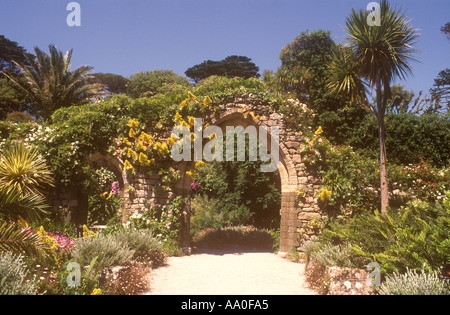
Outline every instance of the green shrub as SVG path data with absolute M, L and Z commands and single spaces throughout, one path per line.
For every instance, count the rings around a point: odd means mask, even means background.
M 272 234 L 265 230 L 257 229 L 250 226 L 237 226 L 235 227 L 228 227 L 216 229 L 208 229 L 199 234 L 194 240 L 194 243 L 199 247 L 218 249 L 234 248 L 236 247 L 254 249 L 273 249 L 274 239 Z
M 0 295 L 35 295 L 37 290 L 37 285 L 34 279 L 27 279 L 28 270 L 26 268 L 21 255 L 14 254 L 10 252 L 2 252 L 0 255 Z
M 148 202 L 146 206 L 139 210 L 135 210 L 130 217 L 130 226 L 139 230 L 148 229 L 150 230 L 164 241 L 170 241 L 178 239 L 181 227 L 182 226 L 181 221 L 186 201 L 186 197 L 178 196 L 174 198 L 170 198 L 170 202 L 167 204 L 163 204 Z
M 450 150 L 448 144 L 450 140 L 449 115 L 427 114 L 416 115 L 411 113 L 403 113 L 397 114 L 387 113 L 385 122 L 386 130 L 386 143 L 387 157 L 392 164 L 415 164 L 420 162 L 420 158 L 429 162 L 434 166 L 441 167 L 448 165 L 450 157 Z M 377 158 L 379 153 L 379 144 L 376 117 L 370 113 L 359 113 L 353 109 L 343 111 L 318 113 L 319 120 L 323 127 L 326 135 L 335 145 L 344 144 L 349 145 L 373 158 Z
M 392 275 L 388 275 L 386 279 L 376 291 L 381 295 L 450 295 L 450 289 L 447 284 L 440 279 L 437 272 L 426 273 L 423 269 L 420 273 L 415 270 L 406 269 L 408 270 L 403 274 L 395 273 Z
M 192 202 L 193 224 L 194 231 L 209 228 L 216 228 L 240 225 L 251 225 L 261 228 L 271 228 L 278 227 L 280 217 L 279 213 L 281 198 L 279 176 L 278 172 L 266 173 L 260 171 L 261 161 L 229 161 L 208 163 L 196 169 L 195 181 L 199 183 L 201 188 L 196 191 L 196 195 Z
M 317 173 L 323 177 L 322 189 L 317 191 L 316 198 L 327 206 L 327 210 L 331 213 L 340 213 L 346 215 L 368 210 L 375 210 L 378 208 L 379 200 L 377 193 L 379 186 L 379 166 L 377 160 L 354 152 L 353 147 L 342 145 L 334 145 L 321 135 L 321 128 L 318 128 L 313 136 L 303 138 L 303 143 L 300 148 L 300 153 L 302 157 L 302 161 L 307 166 L 309 170 L 317 170 Z M 323 190 L 331 192 L 326 200 L 322 200 L 320 194 Z
M 318 262 L 325 266 L 332 266 L 347 267 L 351 268 L 360 266 L 361 262 L 352 250 L 350 245 L 339 245 L 325 244 L 317 249 L 314 255 L 314 259 Z
M 236 95 L 247 93 L 257 93 L 259 94 L 265 92 L 267 89 L 263 81 L 256 78 L 252 78 L 246 79 L 238 77 L 230 78 L 214 75 L 203 80 L 194 87 L 194 94 L 199 95 L 209 95 L 213 102 L 217 104 L 233 100 Z
M 66 262 L 63 266 L 58 272 L 58 277 L 61 289 L 61 293 L 68 295 L 89 295 L 93 294 L 94 290 L 101 290 L 104 282 L 102 278 L 103 270 L 103 266 L 98 262 L 99 256 L 95 256 L 87 265 L 82 265 L 80 271 L 80 281 L 79 285 L 69 285 L 68 280 L 73 274 L 70 273 L 74 270 L 67 267 L 70 261 Z
M 372 213 L 364 213 L 342 222 L 337 221 L 330 223 L 324 230 L 321 237 L 323 243 L 340 244 L 349 244 L 356 255 L 369 261 L 377 261 L 381 266 L 381 271 L 389 273 L 396 271 L 404 272 L 406 268 L 415 269 L 421 269 L 424 265 L 427 270 L 436 270 L 450 260 L 450 204 L 448 200 L 450 196 L 450 192 L 447 192 L 447 199 L 436 203 L 429 203 L 422 201 L 411 201 L 404 207 L 397 209 L 389 209 L 388 214 Z
M 76 240 L 75 248 L 72 253 L 73 260 L 83 266 L 89 265 L 94 258 L 98 256 L 97 263 L 103 268 L 109 268 L 114 266 L 123 265 L 126 263 L 131 261 L 135 252 L 128 247 L 125 242 L 121 241 L 113 235 L 107 235 L 99 234 L 93 237 L 88 237 L 85 239 L 80 239 Z
M 192 236 L 194 237 L 202 231 L 207 228 L 214 229 L 218 229 L 226 226 L 225 213 L 220 210 L 220 199 L 210 198 L 206 195 L 197 195 L 191 202 L 191 209 L 192 213 L 190 231 Z
M 153 268 L 164 265 L 166 261 L 166 254 L 165 256 L 163 245 L 159 239 L 155 237 L 151 230 L 123 229 L 112 234 L 119 242 L 123 242 L 126 246 L 135 251 L 132 259 L 144 265 L 148 265 Z

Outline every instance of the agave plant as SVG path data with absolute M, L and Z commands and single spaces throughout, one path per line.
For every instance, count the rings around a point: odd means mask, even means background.
M 70 70 L 70 63 L 72 55 L 72 50 L 68 51 L 64 54 L 53 45 L 49 45 L 49 55 L 35 46 L 36 56 L 25 55 L 26 62 L 29 66 L 19 64 L 14 62 L 20 73 L 4 73 L 18 88 L 24 92 L 32 106 L 33 114 L 44 119 L 49 119 L 54 111 L 59 108 L 87 103 L 91 99 L 97 96 L 101 95 L 102 85 L 89 82 L 90 76 L 87 75 L 93 68 L 89 66 L 82 66 L 73 71 Z
M 13 188 L 23 196 L 29 193 L 36 193 L 48 186 L 53 186 L 53 179 L 52 174 L 47 165 L 45 160 L 40 154 L 37 148 L 31 146 L 29 147 L 25 146 L 23 142 L 15 142 L 3 150 L 3 154 L 0 158 L 0 187 Z

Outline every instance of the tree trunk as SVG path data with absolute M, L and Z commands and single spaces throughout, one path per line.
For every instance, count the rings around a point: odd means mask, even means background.
M 377 115 L 379 138 L 379 154 L 380 170 L 379 168 L 380 176 L 380 183 L 381 205 L 381 213 L 387 213 L 387 208 L 389 205 L 388 176 L 387 178 L 387 168 L 386 164 L 387 160 L 386 154 L 385 133 L 385 125 L 384 120 L 385 114 L 385 110 L 383 107 L 383 103 L 381 89 L 381 81 L 377 86 L 377 110 L 376 117 Z
M 387 159 L 386 154 L 385 133 L 384 114 L 382 118 L 381 116 L 379 122 L 378 120 L 380 154 L 380 177 L 381 199 L 381 213 L 386 213 L 389 205 L 388 177 L 387 174 L 387 167 L 386 163 Z

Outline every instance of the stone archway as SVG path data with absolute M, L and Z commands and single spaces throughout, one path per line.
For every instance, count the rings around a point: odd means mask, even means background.
M 301 251 L 303 243 L 315 232 L 308 229 L 308 225 L 313 219 L 322 217 L 318 202 L 314 197 L 315 192 L 320 186 L 319 180 L 313 176 L 308 175 L 299 153 L 302 139 L 302 134 L 287 129 L 283 118 L 271 108 L 257 99 L 257 95 L 252 94 L 236 98 L 233 102 L 219 106 L 217 110 L 203 118 L 205 124 L 213 125 L 221 128 L 224 135 L 227 126 L 233 127 L 240 126 L 244 128 L 251 126 L 256 127 L 259 140 L 259 127 L 263 127 L 269 136 L 267 146 L 271 148 L 272 137 L 270 133 L 271 127 L 278 126 L 279 135 L 278 156 L 279 156 L 278 169 L 281 181 L 281 208 L 280 213 L 281 217 L 280 232 L 280 252 L 288 253 L 293 247 Z M 184 176 L 178 187 L 180 191 L 187 192 L 190 188 L 190 182 L 188 175 Z M 192 167 L 193 162 L 183 162 L 178 165 L 183 174 Z M 299 187 L 305 192 L 303 200 L 299 200 L 298 194 Z

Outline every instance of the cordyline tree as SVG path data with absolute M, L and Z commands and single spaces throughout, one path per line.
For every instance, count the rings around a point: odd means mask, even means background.
M 13 61 L 20 73 L 4 73 L 26 96 L 27 100 L 31 105 L 32 114 L 45 120 L 50 119 L 52 113 L 57 109 L 74 105 L 79 105 L 87 103 L 93 98 L 101 95 L 101 91 L 104 86 L 89 82 L 90 76 L 86 75 L 93 69 L 89 66 L 82 66 L 73 71 L 70 68 L 71 64 L 72 50 L 68 51 L 64 54 L 53 45 L 49 45 L 49 55 L 35 46 L 36 56 L 25 55 L 26 65 Z
M 416 60 L 411 56 L 417 51 L 412 47 L 419 35 L 410 25 L 405 15 L 398 10 L 394 10 L 387 1 L 383 0 L 380 4 L 380 23 L 368 23 L 369 12 L 363 10 L 357 11 L 353 9 L 351 15 L 347 18 L 345 31 L 347 43 L 338 50 L 330 64 L 330 75 L 327 85 L 334 93 L 342 93 L 348 96 L 350 100 L 368 107 L 375 114 L 378 123 L 381 196 L 381 212 L 386 214 L 389 203 L 388 181 L 387 177 L 385 133 L 385 114 L 387 106 L 392 94 L 390 85 L 394 78 L 404 79 L 412 72 L 410 63 Z M 368 98 L 369 89 L 376 91 L 376 104 L 369 103 Z

